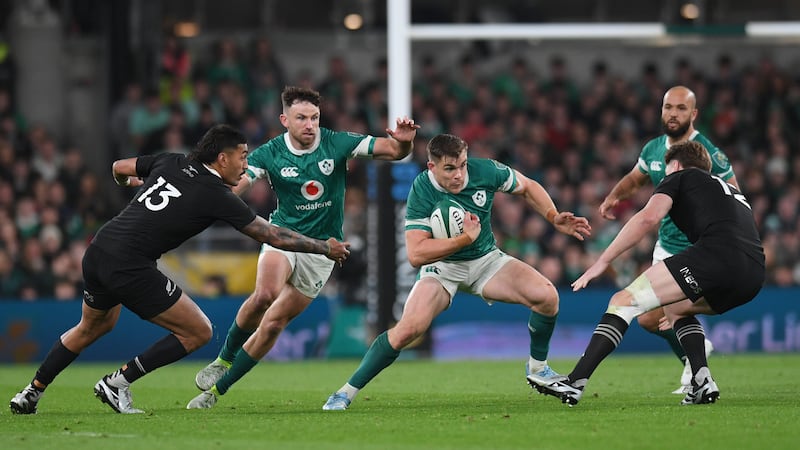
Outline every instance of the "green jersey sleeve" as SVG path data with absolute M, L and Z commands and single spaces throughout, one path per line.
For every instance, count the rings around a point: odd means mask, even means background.
M 734 176 L 733 168 L 724 152 L 712 144 L 705 136 L 698 134 L 695 139 L 698 142 L 702 144 L 708 150 L 712 165 L 711 173 L 726 181 Z
M 374 150 L 375 140 L 374 136 L 365 135 L 353 132 L 341 132 L 324 129 L 321 129 L 323 136 L 331 145 L 334 148 L 338 151 L 345 152 L 347 155 L 337 155 L 349 158 L 372 158 Z

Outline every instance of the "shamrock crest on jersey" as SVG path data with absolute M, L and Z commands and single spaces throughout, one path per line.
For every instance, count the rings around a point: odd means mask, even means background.
M 327 176 L 331 174 L 333 172 L 334 168 L 334 160 L 332 159 L 325 159 L 323 160 L 318 162 L 318 166 L 320 170 L 323 174 Z
M 472 199 L 475 204 L 476 205 L 480 207 L 484 206 L 487 200 L 487 195 L 485 190 L 479 190 L 472 195 Z

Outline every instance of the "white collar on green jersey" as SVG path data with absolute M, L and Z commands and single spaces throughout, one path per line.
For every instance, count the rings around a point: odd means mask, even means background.
M 435 189 L 441 192 L 450 192 L 445 189 L 445 188 L 438 184 L 438 183 L 430 170 L 428 170 L 427 173 L 430 182 Z M 466 172 L 465 176 L 464 185 L 462 186 L 466 187 L 469 181 L 469 172 Z
M 321 130 L 318 131 L 315 137 L 315 140 L 311 148 L 307 149 L 298 149 L 294 148 L 291 142 L 288 131 L 284 133 L 284 143 L 291 153 L 297 156 L 300 156 L 314 152 L 318 147 L 321 140 Z
M 699 133 L 699 131 L 698 130 L 694 130 L 690 135 L 688 139 L 688 141 L 692 141 Z M 667 135 L 667 137 L 664 142 L 665 142 L 665 146 L 668 150 L 670 148 L 671 144 L 669 144 L 669 138 Z

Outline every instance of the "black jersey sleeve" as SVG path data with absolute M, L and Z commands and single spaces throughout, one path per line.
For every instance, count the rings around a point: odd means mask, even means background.
M 217 190 L 216 194 L 209 204 L 214 212 L 214 216 L 218 219 L 226 222 L 238 230 L 240 230 L 252 222 L 255 218 L 256 214 L 245 202 L 229 189 L 227 187 Z
M 677 171 L 665 177 L 658 185 L 654 190 L 654 194 L 659 193 L 665 194 L 669 196 L 674 200 L 677 198 L 679 192 L 681 181 L 681 176 L 686 171 Z
M 146 155 L 144 156 L 137 157 L 136 162 L 136 172 L 137 176 L 142 177 L 146 177 L 150 174 L 153 169 L 158 158 L 158 155 Z

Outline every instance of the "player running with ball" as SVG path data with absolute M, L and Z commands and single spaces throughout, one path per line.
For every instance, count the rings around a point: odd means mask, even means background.
M 558 212 L 551 198 L 541 185 L 507 166 L 490 159 L 468 159 L 466 142 L 454 135 L 440 134 L 428 143 L 428 169 L 416 177 L 408 198 L 406 218 L 406 247 L 411 265 L 420 268 L 419 278 L 406 301 L 403 315 L 396 325 L 376 338 L 348 382 L 328 398 L 322 410 L 346 410 L 359 391 L 385 368 L 395 361 L 401 350 L 419 338 L 430 326 L 434 318 L 449 306 L 458 289 L 481 296 L 489 305 L 494 301 L 520 304 L 529 309 L 530 356 L 525 366 L 526 375 L 545 381 L 560 377 L 547 364 L 549 342 L 555 325 L 559 303 L 558 292 L 551 282 L 535 269 L 515 258 L 505 254 L 497 247 L 491 228 L 491 211 L 495 192 L 503 192 L 524 197 L 527 204 L 553 224 L 558 231 L 581 240 L 591 232 L 588 220 L 568 212 Z M 432 239 L 430 216 L 438 202 L 448 198 L 455 200 L 467 211 L 462 235 L 446 239 Z

